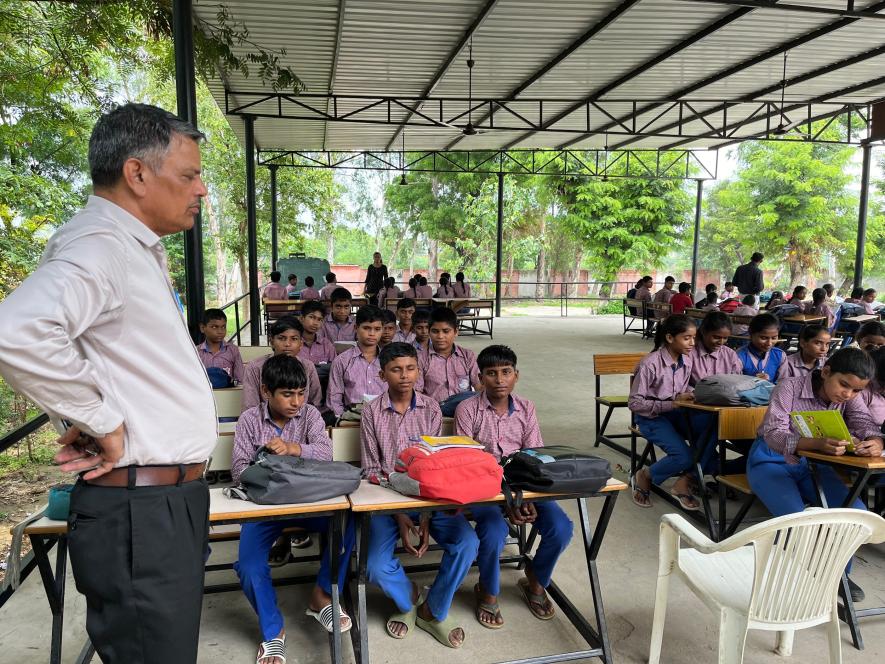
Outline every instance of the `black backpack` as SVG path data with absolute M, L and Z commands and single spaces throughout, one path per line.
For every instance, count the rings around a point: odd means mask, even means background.
M 502 490 L 509 505 L 514 499 L 512 494 L 516 494 L 515 502 L 521 503 L 523 490 L 551 493 L 596 493 L 606 485 L 611 476 L 611 468 L 608 460 L 581 452 L 569 446 L 549 446 L 518 451 L 502 459 L 501 463 L 504 468 L 504 479 L 502 483 Z

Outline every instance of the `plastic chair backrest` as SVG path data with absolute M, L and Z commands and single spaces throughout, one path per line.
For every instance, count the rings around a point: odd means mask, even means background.
M 333 461 L 341 461 L 360 464 L 361 458 L 360 427 L 356 426 L 350 426 L 346 427 L 332 427 L 330 430 L 330 436 L 332 441 Z
M 749 608 L 750 623 L 778 624 L 783 623 L 793 624 L 818 620 L 831 614 L 838 581 L 850 559 L 863 543 L 885 541 L 885 520 L 873 513 L 849 509 L 828 510 L 814 509 L 800 514 L 777 518 L 767 522 L 752 542 L 755 548 L 755 574 L 753 592 Z

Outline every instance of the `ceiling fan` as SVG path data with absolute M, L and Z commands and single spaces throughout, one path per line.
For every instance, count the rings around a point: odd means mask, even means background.
M 446 122 L 440 121 L 439 124 L 450 128 L 457 131 L 465 136 L 471 136 L 486 133 L 486 130 L 478 129 L 472 122 L 472 110 L 473 106 L 472 91 L 472 75 L 473 69 L 476 63 L 472 54 L 472 37 L 469 44 L 468 58 L 466 62 L 468 69 L 468 123 L 462 127 Z
M 804 120 L 800 120 L 789 122 L 787 117 L 784 112 L 785 104 L 785 90 L 787 86 L 787 57 L 788 51 L 785 51 L 783 61 L 783 73 L 781 85 L 780 120 L 778 126 L 771 130 L 771 135 L 781 136 L 785 135 L 793 129 L 803 124 Z

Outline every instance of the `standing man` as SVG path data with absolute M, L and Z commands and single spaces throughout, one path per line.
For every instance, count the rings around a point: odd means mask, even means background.
M 70 499 L 69 548 L 76 586 L 87 599 L 87 633 L 104 663 L 191 664 L 196 661 L 208 530 L 208 490 L 202 474 L 216 439 L 216 416 L 210 384 L 187 330 L 167 270 L 167 259 L 160 237 L 190 229 L 207 190 L 201 179 L 200 132 L 159 107 L 128 103 L 101 117 L 92 132 L 88 156 L 94 192 L 83 209 L 51 237 L 39 267 L 0 306 L 0 372 L 9 383 L 66 426 L 56 460 L 64 470 L 81 473 Z
M 762 253 L 756 252 L 752 254 L 750 262 L 737 268 L 734 274 L 732 281 L 734 285 L 742 296 L 751 295 L 755 296 L 755 307 L 758 309 L 760 301 L 759 296 L 764 288 L 762 271 L 759 266 L 764 258 Z

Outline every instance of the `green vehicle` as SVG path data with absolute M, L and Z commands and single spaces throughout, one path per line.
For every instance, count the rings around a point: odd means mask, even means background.
M 277 263 L 277 270 L 282 274 L 281 283 L 285 285 L 288 281 L 288 274 L 295 274 L 298 278 L 298 289 L 289 296 L 296 300 L 301 289 L 305 287 L 304 281 L 307 276 L 312 276 L 315 282 L 314 287 L 320 290 L 325 284 L 325 275 L 331 271 L 329 262 L 323 258 L 308 257 L 301 253 L 290 254 L 287 258 L 280 258 Z

